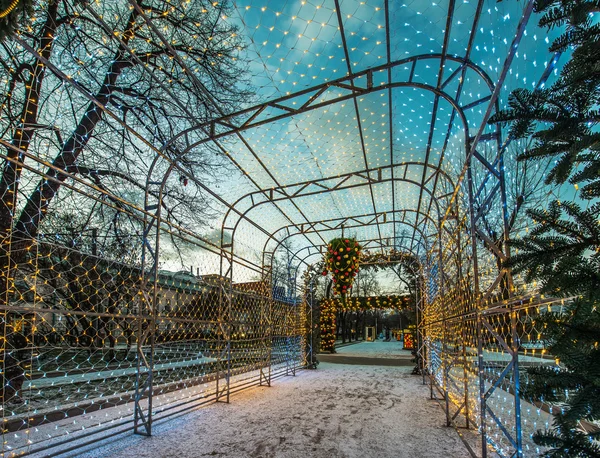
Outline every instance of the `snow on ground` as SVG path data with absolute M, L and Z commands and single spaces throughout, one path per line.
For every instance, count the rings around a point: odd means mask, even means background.
M 404 350 L 402 343 L 394 340 L 387 342 L 378 340 L 373 342 L 363 342 L 356 344 L 349 345 L 337 348 L 336 353 L 341 355 L 348 356 L 383 358 L 394 358 L 398 357 L 407 358 L 412 358 L 410 350 Z
M 230 404 L 212 404 L 175 419 L 156 424 L 151 438 L 130 435 L 82 454 L 78 451 L 77 455 L 88 458 L 107 457 L 171 457 L 284 458 L 309 457 L 313 458 L 360 457 L 460 458 L 470 456 L 454 429 L 446 427 L 444 413 L 437 403 L 429 399 L 429 387 L 422 385 L 422 377 L 410 375 L 412 367 L 357 366 L 353 365 L 321 363 L 316 371 L 303 370 L 295 377 L 286 377 L 274 380 L 272 387 L 257 387 L 232 396 Z M 347 353 L 371 353 L 388 357 L 397 351 L 398 343 L 375 342 L 354 345 L 340 349 Z M 476 433 L 465 431 L 467 435 Z

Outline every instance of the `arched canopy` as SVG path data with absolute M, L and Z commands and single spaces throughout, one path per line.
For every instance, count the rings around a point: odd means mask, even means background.
M 522 83 L 525 70 L 534 84 L 547 80 L 556 61 L 550 58 L 535 72 L 538 63 L 519 56 L 519 50 L 545 51 L 545 45 L 525 32 L 532 5 L 500 4 L 486 10 L 485 3 L 458 4 L 453 0 L 434 5 L 400 4 L 386 0 L 360 2 L 335 0 L 294 6 L 285 2 L 263 5 L 250 0 L 235 4 L 231 18 L 250 39 L 243 53 L 255 78 L 256 98 L 233 112 L 224 112 L 215 99 L 215 118 L 182 129 L 163 145 L 148 173 L 148 188 L 162 199 L 169 199 L 169 191 L 180 174 L 190 175 L 197 185 L 213 196 L 224 217 L 210 224 L 221 231 L 218 245 L 225 254 L 220 273 L 231 276 L 235 259 L 269 255 L 290 238 L 300 247 L 323 246 L 337 229 L 355 230 L 357 238 L 376 239 L 413 253 L 432 249 L 464 216 L 466 190 L 461 185 L 472 157 L 479 169 L 492 176 L 479 183 L 475 198 L 482 201 L 482 209 L 500 193 L 501 151 L 507 141 L 499 127 L 485 124 L 490 115 L 505 103 L 508 92 Z M 218 189 L 207 187 L 188 165 L 186 159 L 209 147 L 228 158 L 233 166 Z M 347 218 L 366 218 L 373 216 L 367 223 L 354 225 Z M 264 253 L 249 254 L 260 246 Z M 502 42 L 493 37 L 507 37 Z

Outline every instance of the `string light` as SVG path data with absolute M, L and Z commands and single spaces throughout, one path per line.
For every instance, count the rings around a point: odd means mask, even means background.
M 112 261 L 72 260 L 76 253 L 63 251 L 67 237 L 51 239 L 60 223 L 51 223 L 28 250 L 27 272 L 11 290 L 12 300 L 25 308 L 50 307 L 61 313 L 40 312 L 7 326 L 9 336 L 26 329 L 29 343 L 55 339 L 70 350 L 33 354 L 25 369 L 40 379 L 29 387 L 27 406 L 13 406 L 16 417 L 51 418 L 52 401 L 84 402 L 98 395 L 118 407 L 127 405 L 132 374 L 119 375 L 112 384 L 106 370 L 127 370 L 104 363 L 98 354 L 72 350 L 89 336 L 68 331 L 79 319 L 73 304 L 89 302 L 87 313 L 97 314 L 78 329 L 113 329 L 94 335 L 103 349 L 119 333 L 116 353 L 125 351 L 135 314 L 146 300 L 139 283 L 142 238 L 163 230 L 159 259 L 157 329 L 179 339 L 191 332 L 182 311 L 200 296 L 212 304 L 205 321 L 218 321 L 217 292 L 241 284 L 246 298 L 231 305 L 268 311 L 258 297 L 266 294 L 264 272 L 255 263 L 283 237 L 268 237 L 283 227 L 294 233 L 292 248 L 276 245 L 272 258 L 307 248 L 308 257 L 290 259 L 285 268 L 287 278 L 277 284 L 284 296 L 264 317 L 249 312 L 247 327 L 220 329 L 213 323 L 202 329 L 208 336 L 230 331 L 240 364 L 251 368 L 267 338 L 249 339 L 253 326 L 266 326 L 265 317 L 277 317 L 269 329 L 280 337 L 271 355 L 281 367 L 296 359 L 302 333 L 294 325 L 298 295 L 295 279 L 323 253 L 309 248 L 322 245 L 334 229 L 319 227 L 322 232 L 298 229 L 328 219 L 374 215 L 377 219 L 352 229 L 368 249 L 384 251 L 372 241 L 389 239 L 396 250 L 414 255 L 423 268 L 425 343 L 440 365 L 432 362 L 433 375 L 457 407 L 465 401 L 477 425 L 482 416 L 476 403 L 480 369 L 487 384 L 494 384 L 511 353 L 484 329 L 489 346 L 481 351 L 485 367 L 479 367 L 475 320 L 467 314 L 457 322 L 448 317 L 494 309 L 488 320 L 494 332 L 510 341 L 504 293 L 474 298 L 472 265 L 476 250 L 482 292 L 498 279 L 498 260 L 480 239 L 473 242 L 467 214 L 469 191 L 464 181 L 453 201 L 451 196 L 466 159 L 465 138 L 476 134 L 493 91 L 488 81 L 497 81 L 523 6 L 510 1 L 486 7 L 475 25 L 477 2 L 460 3 L 453 12 L 451 29 L 446 32 L 447 4 L 389 2 L 388 17 L 381 1 L 343 4 L 339 24 L 332 2 L 270 3 L 245 0 L 225 14 L 211 1 L 197 11 L 204 23 L 210 17 L 240 29 L 221 38 L 236 50 L 226 58 L 227 65 L 243 61 L 250 76 L 239 88 L 252 84 L 255 94 L 225 107 L 226 113 L 286 95 L 294 96 L 278 104 L 265 105 L 255 118 L 257 125 L 209 144 L 208 151 L 232 159 L 237 164 L 203 163 L 203 146 L 190 151 L 188 168 L 167 178 L 166 200 L 198 203 L 186 214 L 175 214 L 188 224 L 172 221 L 145 234 L 139 222 L 147 213 L 140 188 L 119 183 L 116 176 L 107 179 L 116 192 L 69 178 L 45 213 L 68 213 L 98 205 L 90 225 L 115 212 L 132 235 L 123 243 L 131 248 Z M 144 183 L 155 152 L 131 132 L 142 129 L 149 143 L 160 149 L 172 133 L 197 125 L 184 110 L 193 109 L 196 99 L 183 95 L 179 105 L 170 94 L 184 94 L 198 83 L 191 78 L 215 63 L 190 50 L 203 34 L 181 35 L 164 18 L 186 18 L 195 2 L 171 5 L 151 20 L 189 67 L 184 69 L 170 50 L 150 63 L 147 52 L 165 47 L 155 31 L 140 21 L 140 35 L 127 46 L 142 60 L 116 80 L 140 78 L 140 92 L 157 91 L 169 114 L 158 123 L 142 126 L 131 116 L 133 97 L 125 91 L 104 108 L 92 104 L 74 85 L 93 91 L 105 76 L 116 76 L 108 70 L 126 35 L 123 30 L 134 6 L 92 1 L 88 6 L 76 5 L 72 21 L 57 31 L 51 42 L 64 51 L 50 58 L 64 79 L 47 70 L 35 140 L 17 193 L 12 186 L 6 195 L 23 195 L 35 187 L 62 143 L 80 120 L 102 113 L 101 136 L 87 130 L 80 137 L 90 142 L 81 159 L 88 166 L 110 161 L 111 171 L 125 169 L 138 183 Z M 527 362 L 546 364 L 546 353 L 535 317 L 559 306 L 535 295 L 536 286 L 519 279 L 500 287 L 523 300 L 515 318 Z M 499 107 L 505 107 L 507 94 L 516 87 L 535 85 L 551 57 L 546 50 L 552 36 L 539 39 L 534 24 L 529 24 L 500 92 Z M 473 180 L 486 222 L 497 232 L 505 219 L 496 184 L 484 163 L 473 161 Z M 514 432 L 514 399 L 510 398 L 515 374 L 510 375 L 488 402 L 510 432 Z M 101 394 L 91 378 L 71 386 L 41 386 L 48 373 L 87 369 L 99 370 L 104 388 Z M 524 180 L 515 167 L 517 151 L 505 152 L 508 209 L 516 208 L 517 190 Z M 43 26 L 49 2 L 42 2 L 17 38 L 26 40 Z M 23 87 L 11 85 L 14 63 L 2 55 L 10 70 L 0 75 L 3 95 L 22 94 Z M 330 82 L 380 65 L 416 56 L 420 58 L 336 84 Z M 497 448 L 511 455 L 511 444 L 491 421 L 486 427 Z M 549 423 L 540 409 L 528 409 L 527 428 Z M 249 115 L 216 122 L 215 133 L 248 121 Z M 400 297 L 368 298 L 366 307 L 384 308 L 386 300 L 399 305 Z M 478 153 L 492 164 L 496 152 L 486 139 Z M 169 165 L 159 161 L 149 182 L 161 181 Z M 188 132 L 185 141 L 202 142 L 210 128 Z M 89 292 L 103 275 L 112 278 L 94 293 L 106 299 L 96 301 Z M 135 113 L 150 118 L 154 108 L 149 97 Z M 212 368 L 214 354 L 228 350 L 223 346 L 208 349 L 205 363 Z M 10 42 L 11 53 L 32 59 L 20 43 Z M 166 365 L 178 350 L 164 350 L 155 363 Z M 214 167 L 219 179 L 193 171 L 196 166 Z M 7 101 L 2 99 L 0 122 L 8 133 Z M 161 380 L 191 387 L 172 371 Z M 213 252 L 229 246 L 238 264 Z M 449 101 L 454 100 L 465 111 L 466 128 Z M 241 200 L 225 225 L 225 205 Z M 74 241 L 76 251 L 91 252 L 91 242 Z M 300 92 L 326 82 L 328 86 L 307 106 L 317 91 Z M 514 237 L 529 231 L 528 222 L 516 223 Z M 100 256 L 113 259 L 116 248 L 108 243 Z M 126 164 L 119 155 L 137 153 L 141 159 Z M 458 211 L 439 228 L 437 224 L 452 207 Z M 203 181 L 219 198 L 209 197 L 196 181 Z M 183 275 L 177 271 L 195 264 L 201 271 Z M 231 378 L 241 383 L 257 375 L 237 374 Z M 326 306 L 325 317 L 341 305 L 335 300 Z M 203 384 L 194 395 L 207 397 L 211 392 Z M 343 185 L 336 178 L 360 170 L 364 176 L 349 175 Z M 108 298 L 120 304 L 116 310 L 106 311 Z M 466 370 L 454 364 L 460 349 Z M 18 433 L 6 431 L 5 441 L 13 443 Z M 212 214 L 198 218 L 199 208 L 211 208 Z M 21 212 L 23 200 L 7 203 Z M 128 418 L 132 411 L 124 406 L 119 418 Z M 446 59 L 439 59 L 448 33 Z M 415 209 L 415 215 L 399 214 L 398 209 Z M 448 99 L 426 89 L 439 87 Z M 166 392 L 169 401 L 186 395 Z M 129 131 L 108 114 L 124 119 Z M 348 298 L 351 308 L 359 307 L 358 299 Z M 393 165 L 383 173 L 379 181 L 377 169 Z M 545 178 L 543 166 L 533 176 Z M 220 278 L 233 263 L 232 274 Z M 108 229 L 98 236 L 110 240 Z M 99 41 L 88 42 L 93 31 Z M 295 198 L 275 201 L 284 194 Z M 466 51 L 471 36 L 475 46 Z M 249 218 L 236 221 L 239 212 Z M 64 267 L 73 261 L 79 269 Z M 342 45 L 342 25 L 347 49 Z M 492 127 L 483 133 L 492 138 Z M 102 318 L 111 322 L 102 328 Z

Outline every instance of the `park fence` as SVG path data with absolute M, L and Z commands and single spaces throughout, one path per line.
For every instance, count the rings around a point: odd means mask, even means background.
M 0 349 L 2 369 L 3 456 L 64 452 L 128 430 L 150 435 L 153 424 L 210 401 L 229 401 L 232 393 L 257 385 L 270 385 L 277 376 L 294 375 L 297 368 L 304 365 L 304 313 L 302 304 L 295 298 L 274 296 L 270 271 L 245 263 L 235 272 L 239 261 L 233 256 L 225 267 L 221 252 L 207 241 L 154 216 L 142 207 L 75 180 L 67 180 L 57 205 L 64 209 L 87 209 L 99 225 L 92 230 L 49 217 L 34 238 L 13 230 L 5 235 L 0 246 L 3 267 L 1 275 L 0 323 L 4 331 Z M 124 231 L 102 225 L 108 213 L 111 221 L 126 220 L 130 230 Z M 30 179 L 44 177 L 43 172 L 28 170 Z M 49 211 L 58 214 L 54 205 Z

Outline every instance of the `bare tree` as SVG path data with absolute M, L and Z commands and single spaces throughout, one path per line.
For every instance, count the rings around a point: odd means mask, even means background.
M 352 330 L 354 330 L 354 338 L 357 339 L 360 333 L 359 330 L 367 312 L 364 310 L 343 310 L 338 312 L 338 328 L 341 333 L 343 343 L 347 339 L 352 341 L 353 335 Z M 381 293 L 381 286 L 377 277 L 376 272 L 371 268 L 366 270 L 360 270 L 355 280 L 352 290 L 351 297 L 363 297 L 376 296 Z
M 502 218 L 501 208 L 490 208 L 481 210 L 481 219 L 484 230 L 478 231 L 477 235 L 492 256 L 498 272 L 502 269 L 502 263 L 504 259 L 505 245 L 505 239 L 514 237 L 522 232 L 527 222 L 522 216 L 527 209 L 536 207 L 547 201 L 547 187 L 544 182 L 545 176 L 551 165 L 549 160 L 539 160 L 535 164 L 525 161 L 517 161 L 517 157 L 527 149 L 531 140 L 525 139 L 511 141 L 504 153 L 504 164 L 510 164 L 509 171 L 505 173 L 506 195 L 508 214 L 507 235 Z M 506 294 L 510 289 L 508 284 L 509 278 L 505 276 L 499 288 Z M 484 180 L 484 174 L 489 172 L 483 170 L 478 173 L 476 181 L 480 183 Z
M 273 291 L 277 299 L 294 300 L 297 292 L 296 275 L 296 268 L 299 261 L 294 255 L 298 249 L 289 237 L 281 243 L 278 250 L 272 257 L 271 261 L 272 283 Z
M 7 237 L 12 228 L 14 239 L 35 237 L 67 177 L 62 171 L 78 176 L 111 195 L 142 196 L 151 151 L 131 134 L 132 129 L 157 147 L 162 147 L 175 133 L 215 115 L 214 99 L 223 110 L 231 111 L 248 97 L 239 82 L 244 70 L 237 57 L 242 45 L 235 26 L 226 21 L 229 5 L 225 2 L 214 3 L 204 0 L 176 3 L 164 0 L 138 1 L 139 9 L 126 2 L 102 2 L 80 7 L 76 1 L 50 0 L 45 8 L 40 7 L 30 31 L 23 31 L 19 37 L 32 48 L 40 51 L 41 58 L 37 59 L 15 42 L 2 43 L 2 80 L 8 81 L 2 104 L 2 137 L 9 145 L 0 180 L 0 235 Z M 181 177 L 181 186 L 172 185 L 168 193 L 166 216 L 180 222 L 192 214 L 197 221 L 211 207 L 204 194 L 184 189 L 188 178 Z M 225 163 L 209 149 L 196 150 L 180 160 L 189 174 L 206 180 L 215 179 L 217 169 Z M 37 184 L 20 189 L 28 154 L 43 158 L 51 164 Z M 92 102 L 48 67 L 44 61 L 49 61 L 94 96 Z M 166 154 L 179 155 L 176 144 Z M 104 106 L 116 116 L 109 117 L 99 105 Z M 197 87 L 198 82 L 208 90 L 204 92 Z
M 64 306 L 81 311 L 94 310 L 106 302 L 98 293 L 110 293 L 122 280 L 95 271 L 89 263 L 97 257 L 76 258 L 75 252 L 101 255 L 124 262 L 139 263 L 139 252 L 130 248 L 141 245 L 147 172 L 156 152 L 178 133 L 214 117 L 216 111 L 231 112 L 248 101 L 247 81 L 242 80 L 246 66 L 238 57 L 243 44 L 236 27 L 227 19 L 231 2 L 148 0 L 90 2 L 74 0 L 37 1 L 32 19 L 14 37 L 0 42 L 0 141 L 6 153 L 0 166 L 0 304 L 6 310 L 19 269 L 31 269 L 64 296 Z M 218 181 L 229 161 L 219 144 L 207 144 L 182 155 L 182 144 L 174 143 L 163 152 L 167 158 L 178 158 L 178 168 L 167 181 L 162 205 L 163 217 L 173 225 L 170 235 L 180 227 L 198 231 L 207 226 L 217 209 L 204 189 Z M 83 316 L 76 325 L 80 332 L 89 328 L 100 330 L 104 324 L 89 325 Z M 164 162 L 158 166 L 159 174 L 167 170 Z M 28 262 L 35 256 L 40 268 Z

